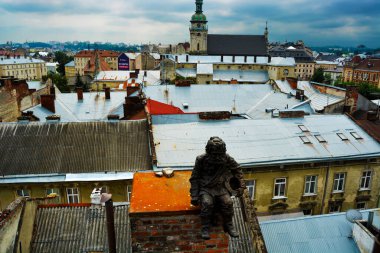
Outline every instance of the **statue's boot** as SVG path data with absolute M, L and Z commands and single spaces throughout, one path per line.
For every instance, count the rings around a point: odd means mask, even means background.
M 224 217 L 224 223 L 223 227 L 225 232 L 226 232 L 232 237 L 239 237 L 239 233 L 236 230 L 232 222 L 232 216 L 228 217 Z
M 209 240 L 210 238 L 209 230 L 210 224 L 210 218 L 208 217 L 201 217 L 201 222 L 202 226 L 201 231 L 201 238 L 205 240 Z

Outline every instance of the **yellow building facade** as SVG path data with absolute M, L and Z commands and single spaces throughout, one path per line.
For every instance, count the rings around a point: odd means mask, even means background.
M 56 193 L 57 197 L 53 201 L 57 204 L 91 203 L 91 193 L 93 189 L 102 187 L 107 192 L 112 194 L 112 198 L 114 202 L 129 202 L 132 189 L 132 180 L 119 180 L 121 181 L 93 182 L 81 182 L 59 183 L 50 182 L 52 183 L 6 184 L 2 184 L 0 187 L 0 210 L 4 210 L 9 204 L 19 197 L 42 198 L 46 197 L 52 193 Z
M 379 196 L 380 168 L 380 160 L 373 160 L 370 162 L 363 161 L 342 163 L 342 164 L 297 166 L 288 165 L 283 168 L 256 168 L 245 173 L 245 178 L 257 211 L 258 215 L 264 215 L 295 212 L 303 212 L 307 215 L 322 214 L 346 211 L 350 209 L 365 209 L 378 207 Z
M 8 77 L 12 76 L 18 79 L 33 80 L 41 80 L 43 76 L 47 75 L 47 70 L 46 63 L 43 61 L 38 59 L 24 58 L 18 57 L 16 58 L 0 58 L 0 76 Z

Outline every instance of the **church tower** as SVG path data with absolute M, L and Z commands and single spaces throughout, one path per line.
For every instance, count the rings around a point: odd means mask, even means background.
M 266 20 L 266 25 L 264 35 L 267 42 L 268 44 L 269 40 L 269 34 L 268 27 L 268 23 Z
M 206 16 L 204 15 L 202 10 L 203 0 L 196 0 L 196 11 L 195 13 L 192 17 L 190 23 L 191 21 L 190 32 L 190 53 L 195 54 L 206 54 L 207 52 L 207 40 L 208 30 Z

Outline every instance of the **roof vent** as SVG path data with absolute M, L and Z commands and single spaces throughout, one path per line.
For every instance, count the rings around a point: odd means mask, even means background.
M 188 109 L 189 108 L 189 104 L 187 102 L 183 102 L 182 105 L 184 109 Z
M 90 196 L 91 200 L 91 204 L 94 205 L 101 205 L 101 198 L 102 188 L 94 188 Z

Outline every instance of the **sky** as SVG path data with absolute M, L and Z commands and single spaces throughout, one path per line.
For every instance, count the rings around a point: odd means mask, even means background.
M 77 41 L 139 43 L 176 43 L 189 41 L 189 21 L 195 10 L 195 0 L 65 0 L 0 0 L 0 42 L 12 41 L 16 42 L 35 41 Z M 374 48 L 380 48 L 380 0 L 285 0 L 204 0 L 203 10 L 207 17 L 210 34 L 263 34 L 266 20 L 268 21 L 269 33 L 269 40 L 279 42 L 302 40 L 309 46 L 325 46 L 329 45 L 354 46 L 361 44 Z

